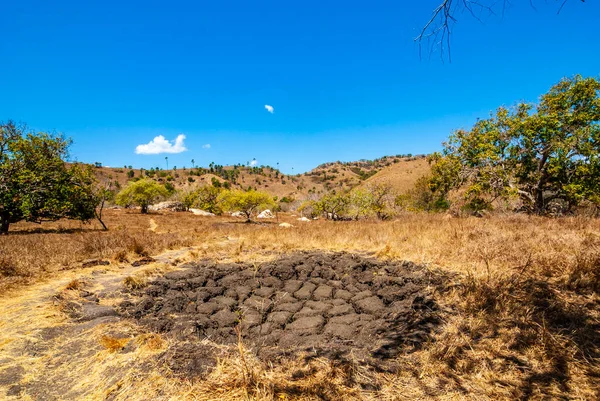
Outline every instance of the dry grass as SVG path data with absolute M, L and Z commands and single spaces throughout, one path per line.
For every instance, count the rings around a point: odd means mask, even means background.
M 129 338 L 119 338 L 107 335 L 103 335 L 100 339 L 100 344 L 105 348 L 111 352 L 115 352 L 123 350 L 130 340 Z
M 554 399 L 593 400 L 600 396 L 600 221 L 576 217 L 551 219 L 516 215 L 457 219 L 439 215 L 405 215 L 394 221 L 333 222 L 321 221 L 302 223 L 287 214 L 279 219 L 296 225 L 291 229 L 283 229 L 274 224 L 242 224 L 230 218 L 203 218 L 179 213 L 145 216 L 123 211 L 107 211 L 110 232 L 74 230 L 74 224 L 63 222 L 47 226 L 51 233 L 23 232 L 32 226 L 16 225 L 20 233 L 0 239 L 0 269 L 4 282 L 30 282 L 37 278 L 56 274 L 61 269 L 77 268 L 87 258 L 134 259 L 143 254 L 155 255 L 163 250 L 193 245 L 195 249 L 186 258 L 207 257 L 222 261 L 239 260 L 259 262 L 283 253 L 299 250 L 344 250 L 415 261 L 451 273 L 455 278 L 438 294 L 439 303 L 450 310 L 443 326 L 432 341 L 419 350 L 399 356 L 403 369 L 398 372 L 378 372 L 356 363 L 348 365 L 325 359 L 291 361 L 283 365 L 268 365 L 260 361 L 241 342 L 237 351 L 219 360 L 216 368 L 203 380 L 190 381 L 173 377 L 156 363 L 156 355 L 173 345 L 156 334 L 138 333 L 132 342 L 137 348 L 133 354 L 120 354 L 118 346 L 101 343 L 108 354 L 101 353 L 86 365 L 88 381 L 102 382 L 104 369 L 133 361 L 135 366 L 121 374 L 119 381 L 109 387 L 95 387 L 86 398 L 120 400 L 165 399 L 213 400 L 224 399 L 281 399 L 290 400 L 329 399 L 439 400 Z M 144 284 L 146 277 L 142 275 L 128 278 L 129 285 Z M 155 232 L 149 231 L 151 217 L 156 223 Z

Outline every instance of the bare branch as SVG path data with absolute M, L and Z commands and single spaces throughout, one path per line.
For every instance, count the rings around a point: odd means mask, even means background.
M 451 62 L 451 43 L 452 29 L 457 20 L 455 16 L 462 12 L 467 12 L 473 18 L 483 24 L 481 16 L 487 13 L 489 16 L 496 15 L 495 9 L 501 4 L 501 13 L 503 18 L 507 7 L 511 4 L 510 0 L 442 0 L 440 4 L 432 11 L 432 16 L 426 23 L 421 30 L 418 36 L 413 40 L 419 44 L 419 57 L 422 58 L 422 47 L 425 41 L 430 48 L 430 57 L 434 50 L 439 50 L 441 54 L 442 62 L 446 56 Z M 561 12 L 565 5 L 570 0 L 556 0 L 561 2 L 557 14 Z M 536 10 L 533 0 L 528 0 L 532 10 Z M 582 3 L 586 0 L 580 0 Z

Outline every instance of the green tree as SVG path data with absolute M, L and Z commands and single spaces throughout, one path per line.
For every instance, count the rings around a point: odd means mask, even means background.
M 220 203 L 225 210 L 230 211 L 241 211 L 246 217 L 248 222 L 251 220 L 251 216 L 257 211 L 261 209 L 273 208 L 275 203 L 270 195 L 264 192 L 252 190 L 248 191 L 234 190 L 232 191 L 223 191 L 219 197 Z
M 65 162 L 71 141 L 61 135 L 53 134 L 26 132 L 26 127 L 9 122 L 0 124 L 0 234 L 8 234 L 9 224 L 23 220 L 40 223 L 57 220 L 61 218 L 77 219 L 86 222 L 96 217 L 96 207 L 99 202 L 94 174 L 90 166 L 85 168 L 76 164 L 69 167 Z
M 219 203 L 219 196 L 223 190 L 219 187 L 207 185 L 198 188 L 185 194 L 182 199 L 183 203 L 189 208 L 197 208 L 216 214 L 222 214 L 223 211 Z
M 351 191 L 348 195 L 348 213 L 353 219 L 358 220 L 362 217 L 367 217 L 373 214 L 373 196 L 371 192 L 364 189 L 358 188 Z
M 392 214 L 391 205 L 393 202 L 393 187 L 388 183 L 376 183 L 368 186 L 367 189 L 370 195 L 371 199 L 370 207 L 379 219 L 384 220 L 390 218 Z
M 567 211 L 582 202 L 600 204 L 600 82 L 594 78 L 575 77 L 562 80 L 541 97 L 538 105 L 522 103 L 511 109 L 501 107 L 490 118 L 477 121 L 471 130 L 459 130 L 451 135 L 442 153 L 432 155 L 432 176 L 429 182 L 430 189 L 436 194 L 443 197 L 452 189 L 463 188 L 467 207 L 476 209 L 489 208 L 496 199 L 520 198 L 525 209 L 540 214 L 546 212 L 551 202 L 562 204 Z
M 147 213 L 149 205 L 163 198 L 167 197 L 169 193 L 165 187 L 149 179 L 143 179 L 135 182 L 131 182 L 121 191 L 117 194 L 116 199 L 117 204 L 125 207 L 133 205 L 137 205 L 141 207 L 141 213 Z
M 348 195 L 340 193 L 337 194 L 332 192 L 332 193 L 325 194 L 322 198 L 314 203 L 314 208 L 317 213 L 325 215 L 327 219 L 338 220 L 344 217 L 344 215 L 348 212 L 350 204 L 350 199 Z

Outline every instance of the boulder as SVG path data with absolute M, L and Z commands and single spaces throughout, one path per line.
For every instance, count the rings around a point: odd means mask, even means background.
M 191 208 L 188 210 L 194 214 L 194 215 L 203 216 L 215 216 L 215 214 L 199 209 L 195 209 Z
M 310 222 L 311 220 L 306 217 L 302 217 L 297 219 L 299 221 L 307 222 Z
M 294 227 L 292 224 L 285 222 L 278 225 L 281 227 L 287 228 Z
M 240 211 L 236 211 L 231 214 L 232 217 L 246 217 L 245 214 Z
M 263 211 L 256 217 L 261 219 L 270 218 L 275 218 L 275 217 L 272 212 L 268 209 L 267 209 Z
M 151 211 L 159 211 L 163 210 L 178 211 L 184 211 L 186 210 L 186 206 L 181 202 L 175 201 L 165 201 L 154 205 L 150 205 L 148 209 Z

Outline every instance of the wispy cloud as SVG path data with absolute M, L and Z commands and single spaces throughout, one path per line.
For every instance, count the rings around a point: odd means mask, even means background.
M 209 144 L 206 144 L 202 145 L 202 148 L 206 149 L 210 149 L 211 147 L 211 145 Z
M 259 163 L 256 161 L 258 160 L 254 159 L 250 162 L 250 166 L 254 167 L 255 166 Z
M 269 113 L 273 114 L 274 112 L 274 107 L 270 105 L 266 104 L 264 107 Z
M 163 135 L 156 136 L 153 140 L 146 144 L 141 144 L 136 147 L 135 152 L 137 154 L 141 154 L 148 155 L 166 153 L 180 153 L 186 151 L 187 149 L 184 144 L 186 136 L 180 133 L 174 141 L 169 141 L 165 139 Z

